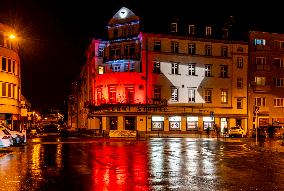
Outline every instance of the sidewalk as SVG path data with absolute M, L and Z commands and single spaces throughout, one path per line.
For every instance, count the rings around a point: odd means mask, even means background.
M 284 153 L 284 145 L 282 145 L 282 140 L 276 139 L 264 139 L 266 140 L 261 140 L 256 143 L 257 142 L 248 142 L 248 144 L 249 148 L 255 150 L 263 152 L 269 152 Z

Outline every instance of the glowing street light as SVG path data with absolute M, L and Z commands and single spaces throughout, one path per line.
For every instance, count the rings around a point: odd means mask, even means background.
M 17 37 L 13 34 L 10 34 L 9 37 L 11 39 L 15 39 Z

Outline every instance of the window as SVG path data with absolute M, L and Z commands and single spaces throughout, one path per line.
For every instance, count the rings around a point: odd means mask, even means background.
M 15 67 L 15 61 L 13 61 L 12 64 L 12 71 L 15 75 L 16 74 Z
M 195 35 L 195 25 L 189 25 L 189 34 L 191 35 Z
M 212 89 L 205 89 L 205 102 L 208 103 L 212 103 Z
M 177 63 L 172 63 L 171 66 L 171 74 L 178 74 L 179 64 Z
M 129 45 L 125 45 L 124 48 L 124 55 L 130 57 L 134 55 L 135 53 L 135 45 L 133 44 L 127 44 Z
M 212 30 L 212 28 L 207 26 L 206 29 L 206 34 L 205 35 L 207 36 L 211 36 Z
M 115 64 L 114 66 L 113 64 L 112 71 L 115 72 L 120 72 L 120 70 L 121 66 L 119 64 Z
M 4 57 L 2 57 L 2 71 L 7 71 L 7 67 L 6 64 L 7 60 L 6 62 L 7 59 Z
M 104 74 L 104 67 L 102 66 L 98 66 L 98 74 Z
M 188 75 L 196 75 L 196 64 L 194 63 L 190 64 L 188 64 Z
M 174 53 L 179 53 L 179 43 L 174 41 L 171 41 L 171 52 Z
M 187 117 L 187 130 L 198 130 L 198 117 L 197 117 L 191 116 L 193 117 Z
M 181 130 L 181 117 L 179 116 L 171 116 L 173 117 L 169 117 L 169 124 L 170 130 Z
M 205 76 L 207 77 L 211 77 L 212 75 L 212 65 L 205 65 Z
M 116 27 L 113 32 L 113 36 L 116 37 L 118 37 L 118 29 Z
M 104 49 L 103 47 L 99 47 L 98 50 L 98 55 L 99 57 L 103 57 L 103 53 Z
M 228 57 L 228 47 L 227 46 L 223 46 L 222 49 L 221 55 L 224 57 Z
M 161 99 L 161 88 L 159 87 L 154 87 L 154 100 L 156 101 L 160 101 Z
M 1 32 L 0 35 L 0 46 L 4 46 L 4 36 Z
M 196 53 L 196 44 L 194 43 L 189 43 L 188 46 L 188 54 L 195 55 Z
M 255 77 L 255 79 L 256 85 L 260 85 L 265 86 L 266 84 L 266 77 Z
M 8 59 L 8 72 L 11 72 L 12 69 L 11 66 L 12 68 L 11 63 L 11 59 Z
M 210 56 L 212 55 L 212 45 L 207 45 L 209 44 L 205 45 L 205 55 Z
M 120 57 L 121 53 L 121 47 L 119 46 L 114 46 L 110 47 L 110 57 L 115 58 L 119 59 L 118 58 Z
M 116 87 L 109 87 L 109 103 L 114 104 L 116 103 Z
M 4 82 L 2 82 L 2 96 L 4 96 L 5 98 L 6 94 L 6 83 Z
M 284 47 L 284 41 L 279 41 L 278 45 L 279 43 L 279 48 L 283 49 Z
M 125 89 L 126 99 L 127 103 L 129 103 L 133 104 L 134 102 L 134 88 L 132 87 L 126 87 Z
M 177 23 L 171 23 L 171 32 L 177 32 Z
M 275 81 L 275 86 L 278 87 L 284 87 L 284 78 L 276 78 Z
M 243 87 L 243 78 L 241 77 L 237 77 L 237 87 L 238 89 L 242 89 Z
M 117 130 L 118 122 L 118 118 L 115 116 L 111 116 L 110 119 L 110 130 Z
M 264 97 L 255 97 L 255 104 L 254 102 L 255 106 L 265 106 L 266 104 L 266 98 Z
M 275 98 L 274 101 L 274 107 L 284 107 L 284 98 Z
M 161 73 L 160 68 L 160 62 L 155 62 L 154 60 L 153 67 L 153 73 Z
M 171 90 L 171 101 L 174 102 L 178 102 L 178 88 L 174 87 L 172 87 Z
M 8 84 L 8 97 L 12 97 L 12 92 L 13 84 Z
M 243 109 L 243 98 L 237 98 L 237 109 Z
M 227 104 L 228 102 L 228 90 L 221 90 L 221 103 L 223 104 Z
M 190 88 L 189 90 L 188 88 L 188 97 L 189 97 L 188 101 L 191 102 L 195 102 L 195 89 Z
M 266 40 L 264 39 L 256 39 L 254 41 L 256 46 L 257 45 L 265 45 L 266 44 Z
M 239 52 L 243 52 L 244 51 L 243 47 L 238 47 L 237 50 Z
M 220 77 L 223 78 L 227 78 L 228 76 L 228 66 L 226 65 L 221 65 L 220 71 L 221 69 L 220 73 Z
M 163 130 L 164 128 L 164 117 L 158 116 L 152 116 L 152 130 Z
M 264 57 L 256 57 L 255 62 L 256 65 L 262 65 L 266 64 L 266 58 Z
M 237 68 L 243 68 L 243 58 L 242 57 L 238 57 L 237 60 Z
M 161 41 L 154 41 L 154 51 L 160 52 L 161 50 Z
M 102 88 L 98 88 L 97 91 L 97 103 L 98 105 L 102 103 Z
M 222 30 L 223 34 L 223 38 L 228 38 L 229 34 L 229 32 L 227 28 L 223 28 Z

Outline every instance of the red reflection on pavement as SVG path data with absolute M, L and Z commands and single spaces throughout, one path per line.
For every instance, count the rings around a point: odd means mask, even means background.
M 113 142 L 103 143 L 103 146 L 99 145 L 94 146 L 93 150 L 94 154 L 92 158 L 93 162 L 93 176 L 92 178 L 93 182 L 93 186 L 92 190 L 96 191 L 101 190 L 111 191 L 113 190 L 117 191 L 128 190 L 137 190 L 141 191 L 145 190 L 149 190 L 149 173 L 147 155 L 147 145 L 144 143 Z M 127 143 L 127 146 L 123 145 Z

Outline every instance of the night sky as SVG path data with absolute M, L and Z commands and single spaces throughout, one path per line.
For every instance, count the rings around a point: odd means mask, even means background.
M 129 0 L 114 0 L 92 1 L 82 0 L 78 1 L 54 0 L 0 0 L 0 21 L 11 23 L 18 30 L 18 35 L 21 39 L 22 69 L 22 93 L 31 103 L 33 109 L 40 110 L 44 110 L 49 108 L 56 109 L 63 107 L 71 88 L 71 82 L 74 81 L 79 74 L 80 68 L 85 62 L 85 57 L 84 53 L 92 38 L 98 38 L 105 34 L 106 30 L 106 25 L 113 15 L 123 6 L 127 7 L 140 17 L 157 17 L 161 19 L 165 17 L 182 15 L 186 16 L 190 15 L 205 16 L 212 15 L 225 16 L 232 15 L 245 26 L 249 26 L 253 29 L 260 27 L 267 31 L 278 32 L 284 33 L 282 20 L 284 19 L 282 12 L 281 7 L 277 1 L 272 5 L 263 4 L 258 1 L 257 5 L 248 4 L 246 1 L 227 1 L 227 4 L 220 1 L 183 1 L 179 0 L 171 1 L 176 4 L 169 4 L 170 1 L 150 0 L 139 1 Z

